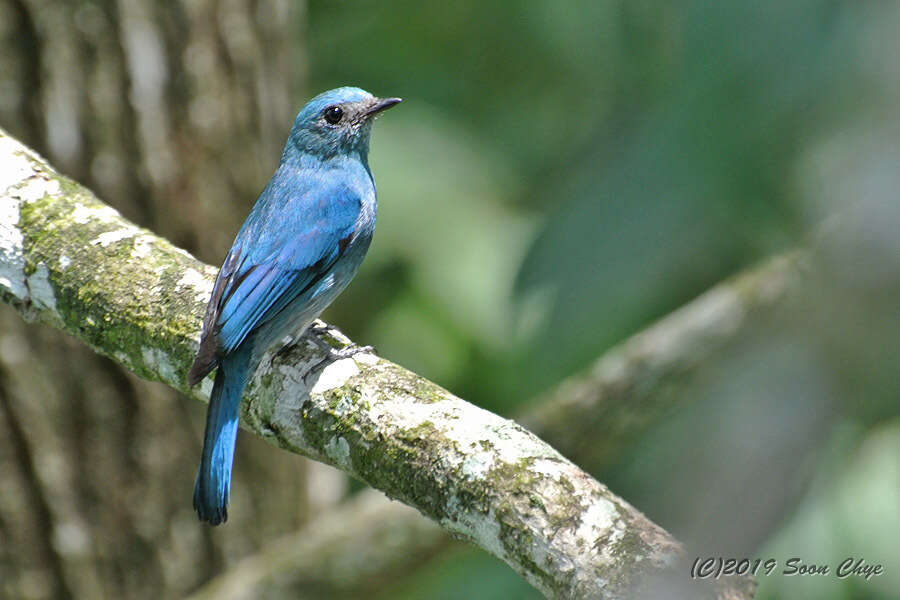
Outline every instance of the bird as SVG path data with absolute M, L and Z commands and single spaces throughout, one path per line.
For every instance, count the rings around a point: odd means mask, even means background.
M 278 166 L 237 234 L 217 276 L 203 321 L 199 350 L 186 378 L 192 388 L 216 368 L 207 414 L 200 466 L 194 487 L 193 504 L 200 520 L 216 526 L 226 521 L 240 404 L 245 386 L 265 354 L 288 336 L 299 337 L 355 276 L 372 240 L 376 218 L 376 185 L 367 161 L 372 124 L 378 114 L 402 101 L 396 97 L 379 98 L 357 87 L 341 87 L 316 95 L 299 112 L 293 123 Z M 329 351 L 342 357 L 341 351 Z

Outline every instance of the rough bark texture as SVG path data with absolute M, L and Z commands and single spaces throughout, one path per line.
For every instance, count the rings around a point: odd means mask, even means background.
M 95 191 L 120 213 L 212 263 L 221 260 L 244 216 L 276 165 L 287 131 L 305 94 L 304 2 L 289 0 L 175 0 L 163 3 L 140 0 L 0 0 L 0 126 L 48 159 L 57 169 Z M 274 537 L 302 526 L 310 516 L 339 498 L 345 477 L 293 454 L 279 453 L 242 431 L 233 496 L 253 509 L 232 516 L 227 530 L 196 528 L 189 499 L 204 426 L 204 406 L 188 402 L 168 386 L 142 380 L 58 330 L 30 325 L 6 305 L 0 307 L 0 448 L 0 598 L 140 598 L 180 597 Z M 307 486 L 308 478 L 330 471 L 328 485 Z M 265 487 L 255 482 L 275 480 L 280 485 Z
M 680 545 L 657 526 L 521 426 L 463 402 L 437 386 L 393 364 L 367 354 L 329 364 L 321 371 L 309 371 L 321 358 L 301 343 L 279 354 L 252 379 L 242 407 L 243 425 L 274 445 L 327 462 L 414 507 L 460 537 L 471 540 L 504 561 L 549 597 L 625 597 L 676 560 Z M 82 188 L 52 171 L 42 160 L 5 134 L 0 139 L 0 191 L 0 282 L 3 298 L 24 316 L 63 329 L 144 378 L 157 380 L 195 396 L 207 395 L 209 378 L 200 389 L 187 390 L 183 378 L 198 344 L 200 320 L 215 271 L 174 246 L 129 223 Z M 336 344 L 349 343 L 333 330 L 327 337 Z
M 785 308 L 792 291 L 803 279 L 804 252 L 796 251 L 769 260 L 724 282 L 603 355 L 590 369 L 561 383 L 517 420 L 590 474 L 606 468 L 622 449 L 665 416 L 691 400 L 690 384 L 710 363 L 711 358 L 771 320 L 773 313 Z M 418 513 L 396 507 L 382 498 L 368 496 L 365 503 L 336 506 L 325 518 L 339 522 L 354 519 L 353 537 L 337 539 L 304 530 L 290 537 L 307 552 L 287 554 L 283 549 L 287 540 L 278 540 L 205 588 L 202 596 L 226 588 L 245 594 L 258 587 L 284 589 L 314 580 L 320 589 L 363 590 L 372 578 L 412 569 L 421 555 L 434 553 L 451 546 L 449 538 L 423 520 Z M 369 560 L 366 541 L 387 531 L 394 532 L 395 543 L 381 554 L 381 561 Z M 338 553 L 351 563 L 373 566 L 365 570 L 338 570 L 324 567 L 311 557 Z M 723 596 L 741 597 L 741 590 L 721 590 Z M 288 557 L 284 560 L 267 560 L 271 556 Z

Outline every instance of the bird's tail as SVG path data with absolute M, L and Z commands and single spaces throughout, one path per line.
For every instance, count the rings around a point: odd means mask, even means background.
M 200 519 L 216 526 L 226 521 L 233 459 L 241 398 L 249 373 L 249 352 L 238 351 L 224 358 L 219 364 L 208 408 L 201 462 L 194 489 L 193 503 Z

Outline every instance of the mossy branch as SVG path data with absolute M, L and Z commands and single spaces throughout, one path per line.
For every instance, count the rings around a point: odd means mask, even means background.
M 671 536 L 521 426 L 464 402 L 424 378 L 368 353 L 332 363 L 318 371 L 309 370 L 321 359 L 313 345 L 299 344 L 266 360 L 249 385 L 242 408 L 242 426 L 274 445 L 327 462 L 413 507 L 458 536 L 475 543 L 506 562 L 550 598 L 612 598 L 628 596 L 676 560 L 681 548 Z M 160 381 L 204 401 L 210 388 L 209 379 L 198 389 L 188 389 L 183 379 L 198 345 L 201 319 L 216 271 L 169 243 L 132 224 L 81 187 L 56 173 L 39 157 L 0 130 L 0 295 L 26 318 L 59 327 L 144 378 Z M 340 344 L 350 342 L 332 330 L 327 336 Z
M 768 260 L 721 283 L 604 354 L 583 372 L 571 377 L 540 398 L 517 420 L 588 472 L 596 473 L 607 467 L 630 442 L 693 398 L 689 388 L 719 352 L 749 336 L 785 305 L 803 279 L 808 252 L 792 251 Z M 210 581 L 192 600 L 217 597 L 227 583 L 232 598 L 250 595 L 261 586 L 301 586 L 310 582 L 324 589 L 359 590 L 367 588 L 371 580 L 411 571 L 422 554 L 432 554 L 450 546 L 448 539 L 413 511 L 403 510 L 379 497 L 366 496 L 364 504 L 361 499 L 345 502 L 318 517 L 315 524 L 276 541 L 237 564 L 234 570 Z M 391 531 L 392 547 L 375 561 L 365 541 L 386 535 Z M 353 519 L 353 536 L 321 535 L 325 523 L 348 522 Z M 367 568 L 350 571 L 323 565 L 323 558 L 339 554 L 352 564 L 365 564 Z

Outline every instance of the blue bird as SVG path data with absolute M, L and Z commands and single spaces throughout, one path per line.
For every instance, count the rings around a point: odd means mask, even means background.
M 195 485 L 193 503 L 200 519 L 216 525 L 226 521 L 235 440 L 242 392 L 265 352 L 289 335 L 299 336 L 348 284 L 360 266 L 372 239 L 376 217 L 376 188 L 367 161 L 371 128 L 376 115 L 400 102 L 399 98 L 378 98 L 356 87 L 342 87 L 317 95 L 297 114 L 278 166 L 237 235 L 217 277 L 205 315 L 199 351 L 186 379 L 192 387 L 217 368 L 208 410 L 201 462 Z

